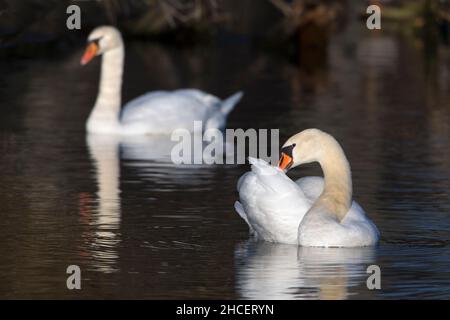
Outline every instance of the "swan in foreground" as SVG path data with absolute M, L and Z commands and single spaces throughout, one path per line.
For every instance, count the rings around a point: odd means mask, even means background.
M 308 129 L 290 138 L 281 149 L 281 157 L 278 167 L 273 167 L 262 160 L 250 159 L 252 170 L 241 177 L 238 183 L 238 189 L 240 200 L 235 203 L 235 207 L 240 216 L 246 221 L 250 228 L 250 232 L 258 239 L 272 242 L 319 247 L 359 247 L 376 245 L 379 239 L 379 233 L 376 227 L 367 217 L 364 211 L 352 198 L 352 186 L 350 165 L 339 143 L 330 135 L 317 129 Z M 319 162 L 324 173 L 324 178 L 318 177 L 306 177 L 294 182 L 284 172 L 297 166 L 313 162 Z
M 179 128 L 194 130 L 193 121 L 203 121 L 203 130 L 213 128 L 224 129 L 227 116 L 242 97 L 241 91 L 223 101 L 214 96 L 195 89 L 183 89 L 170 92 L 166 91 L 160 91 L 150 92 L 139 97 L 126 104 L 121 112 L 121 93 L 124 56 L 124 45 L 120 32 L 112 26 L 102 26 L 93 30 L 88 38 L 88 45 L 80 64 L 85 65 L 96 56 L 103 55 L 99 93 L 94 107 L 87 122 L 87 131 L 93 133 L 131 135 L 154 134 L 169 134 Z

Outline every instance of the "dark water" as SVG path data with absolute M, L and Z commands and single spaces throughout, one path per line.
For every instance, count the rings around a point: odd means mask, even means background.
M 221 166 L 177 167 L 153 156 L 165 144 L 158 141 L 100 141 L 85 137 L 84 123 L 94 102 L 98 85 L 99 61 L 82 69 L 78 64 L 82 49 L 60 56 L 1 61 L 0 101 L 0 298 L 322 298 L 335 299 L 450 298 L 450 205 L 449 188 L 450 164 L 450 49 L 443 47 L 430 59 L 418 42 L 385 33 L 369 34 L 352 26 L 332 38 L 326 62 L 320 67 L 313 63 L 296 66 L 276 56 L 231 43 L 215 48 L 177 49 L 142 43 L 128 43 L 124 90 L 125 102 L 148 90 L 196 87 L 224 97 L 240 89 L 245 90 L 245 98 L 229 118 L 229 128 L 279 128 L 282 142 L 291 135 L 309 127 L 317 127 L 331 133 L 342 143 L 352 165 L 355 197 L 381 230 L 382 239 L 379 247 L 359 249 L 319 249 L 251 242 L 248 238 L 247 227 L 234 211 L 233 204 L 237 197 L 235 184 L 249 166 Z M 69 291 L 66 287 L 66 267 L 73 264 L 82 268 L 82 291 Z M 366 286 L 367 266 L 379 264 L 382 274 L 382 290 L 369 291 Z M 316 165 L 293 170 L 292 177 L 321 173 Z

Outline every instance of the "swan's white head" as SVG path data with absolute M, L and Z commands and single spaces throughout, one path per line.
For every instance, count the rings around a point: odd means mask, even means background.
M 326 133 L 318 129 L 307 129 L 289 138 L 282 148 L 278 167 L 286 171 L 297 166 L 304 164 L 318 161 L 323 157 L 323 153 L 326 148 L 327 141 L 335 141 L 333 137 Z
M 85 65 L 91 61 L 94 57 L 105 53 L 111 50 L 123 47 L 123 42 L 121 34 L 117 29 L 111 26 L 102 26 L 94 29 L 90 34 L 88 38 L 88 42 L 86 50 L 81 60 L 81 64 Z

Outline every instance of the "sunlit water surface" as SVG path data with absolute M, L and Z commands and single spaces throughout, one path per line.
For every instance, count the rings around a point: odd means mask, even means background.
M 151 139 L 124 141 L 86 137 L 84 123 L 94 102 L 98 86 L 99 61 L 81 69 L 79 65 L 80 50 L 50 57 L 1 61 L 0 103 L 0 298 L 199 298 L 306 299 L 450 298 L 450 199 L 449 195 L 450 141 L 450 52 L 442 48 L 430 63 L 416 44 L 394 36 L 380 34 L 361 37 L 357 28 L 337 35 L 331 40 L 327 62 L 321 67 L 294 65 L 277 56 L 230 44 L 218 48 L 176 49 L 149 43 L 128 43 L 123 97 L 126 101 L 149 90 L 194 87 L 225 97 L 242 88 L 246 96 L 229 118 L 229 128 L 280 128 L 281 142 L 291 135 L 311 126 L 330 132 L 342 143 L 352 165 L 355 197 L 381 230 L 382 240 L 378 248 L 346 249 L 302 248 L 250 241 L 245 223 L 234 211 L 233 204 L 237 198 L 236 181 L 250 166 L 174 166 L 162 155 L 167 148 L 163 142 Z M 82 291 L 69 291 L 66 287 L 66 268 L 74 263 L 82 269 Z M 382 289 L 370 291 L 366 288 L 367 266 L 377 264 L 382 270 Z M 317 165 L 292 170 L 292 178 L 321 173 Z

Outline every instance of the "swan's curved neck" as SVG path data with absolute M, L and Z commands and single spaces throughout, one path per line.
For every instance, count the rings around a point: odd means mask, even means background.
M 119 120 L 121 104 L 121 93 L 124 57 L 124 48 L 122 46 L 109 51 L 108 51 L 103 54 L 102 61 L 100 82 L 99 91 L 96 102 L 87 123 L 88 131 L 97 131 L 112 132 L 116 131 L 120 124 Z
M 349 163 L 341 147 L 338 142 L 332 138 L 324 144 L 324 150 L 326 150 L 319 161 L 324 174 L 324 189 L 316 203 L 324 207 L 341 222 L 349 210 L 352 202 L 352 186 L 351 171 Z

